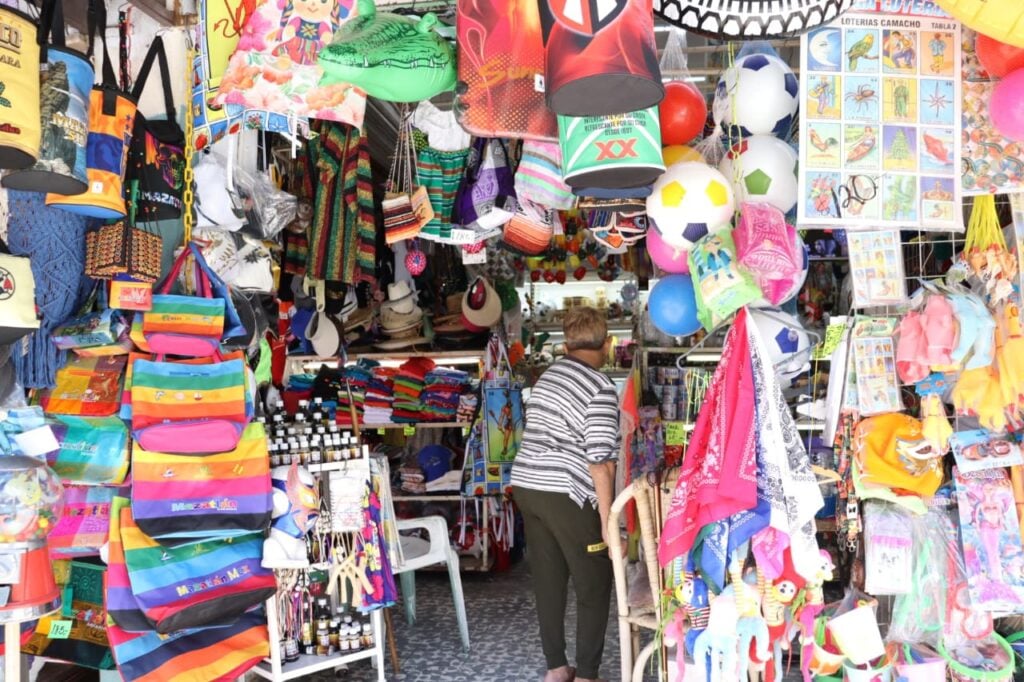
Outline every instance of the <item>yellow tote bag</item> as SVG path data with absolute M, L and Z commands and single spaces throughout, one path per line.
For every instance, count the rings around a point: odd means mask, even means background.
M 28 15 L 7 7 L 0 7 L 0 168 L 21 169 L 32 166 L 38 158 L 41 140 L 40 105 L 40 49 L 36 24 Z

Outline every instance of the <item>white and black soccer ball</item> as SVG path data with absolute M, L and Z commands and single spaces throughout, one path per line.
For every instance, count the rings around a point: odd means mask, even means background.
M 799 83 L 791 68 L 781 59 L 773 55 L 754 53 L 737 58 L 734 64 L 723 73 L 716 86 L 716 123 L 721 124 L 727 132 L 737 128 L 744 138 L 753 135 L 773 135 L 777 137 L 787 137 L 795 119 L 799 106 Z
M 796 151 L 785 142 L 771 135 L 753 135 L 732 145 L 719 165 L 719 169 L 724 176 L 731 181 L 738 202 L 766 202 L 786 214 L 796 207 L 798 196 L 797 169 L 798 159 Z
M 785 385 L 809 368 L 810 352 L 816 341 L 807 331 L 796 317 L 777 308 L 750 309 L 750 318 L 763 340 L 768 351 L 768 361 L 773 367 Z

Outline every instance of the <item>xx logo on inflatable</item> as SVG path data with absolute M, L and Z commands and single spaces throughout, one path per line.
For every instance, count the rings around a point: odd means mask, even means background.
M 628 0 L 552 0 L 549 6 L 557 21 L 570 30 L 590 36 L 595 35 L 615 20 L 625 8 Z
M 615 139 L 603 142 L 598 140 L 594 143 L 598 148 L 599 153 L 597 159 L 598 161 L 605 160 L 615 160 L 630 157 L 630 158 L 640 156 L 634 149 L 638 138 L 629 138 L 627 139 Z

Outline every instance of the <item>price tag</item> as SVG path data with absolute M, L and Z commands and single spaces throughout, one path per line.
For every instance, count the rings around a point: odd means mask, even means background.
M 50 626 L 47 637 L 51 639 L 67 639 L 70 634 L 73 622 L 70 620 L 54 620 L 50 622 Z
M 487 253 L 485 249 L 482 249 L 474 253 L 469 253 L 465 251 L 462 251 L 462 261 L 464 265 L 483 264 L 487 262 Z
M 666 421 L 664 424 L 664 438 L 666 446 L 682 446 L 685 442 L 686 436 L 685 423 L 678 421 Z
M 415 435 L 415 426 L 404 426 L 403 429 L 403 435 L 408 437 Z

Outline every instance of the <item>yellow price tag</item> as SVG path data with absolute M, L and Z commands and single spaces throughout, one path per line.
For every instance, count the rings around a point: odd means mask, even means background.
M 664 424 L 664 440 L 666 446 L 680 446 L 685 443 L 686 437 L 685 423 L 678 421 L 666 421 Z
M 405 426 L 403 429 L 403 435 L 408 437 L 415 435 L 415 426 Z
M 73 622 L 70 620 L 51 620 L 47 638 L 54 639 L 67 639 L 70 635 Z

